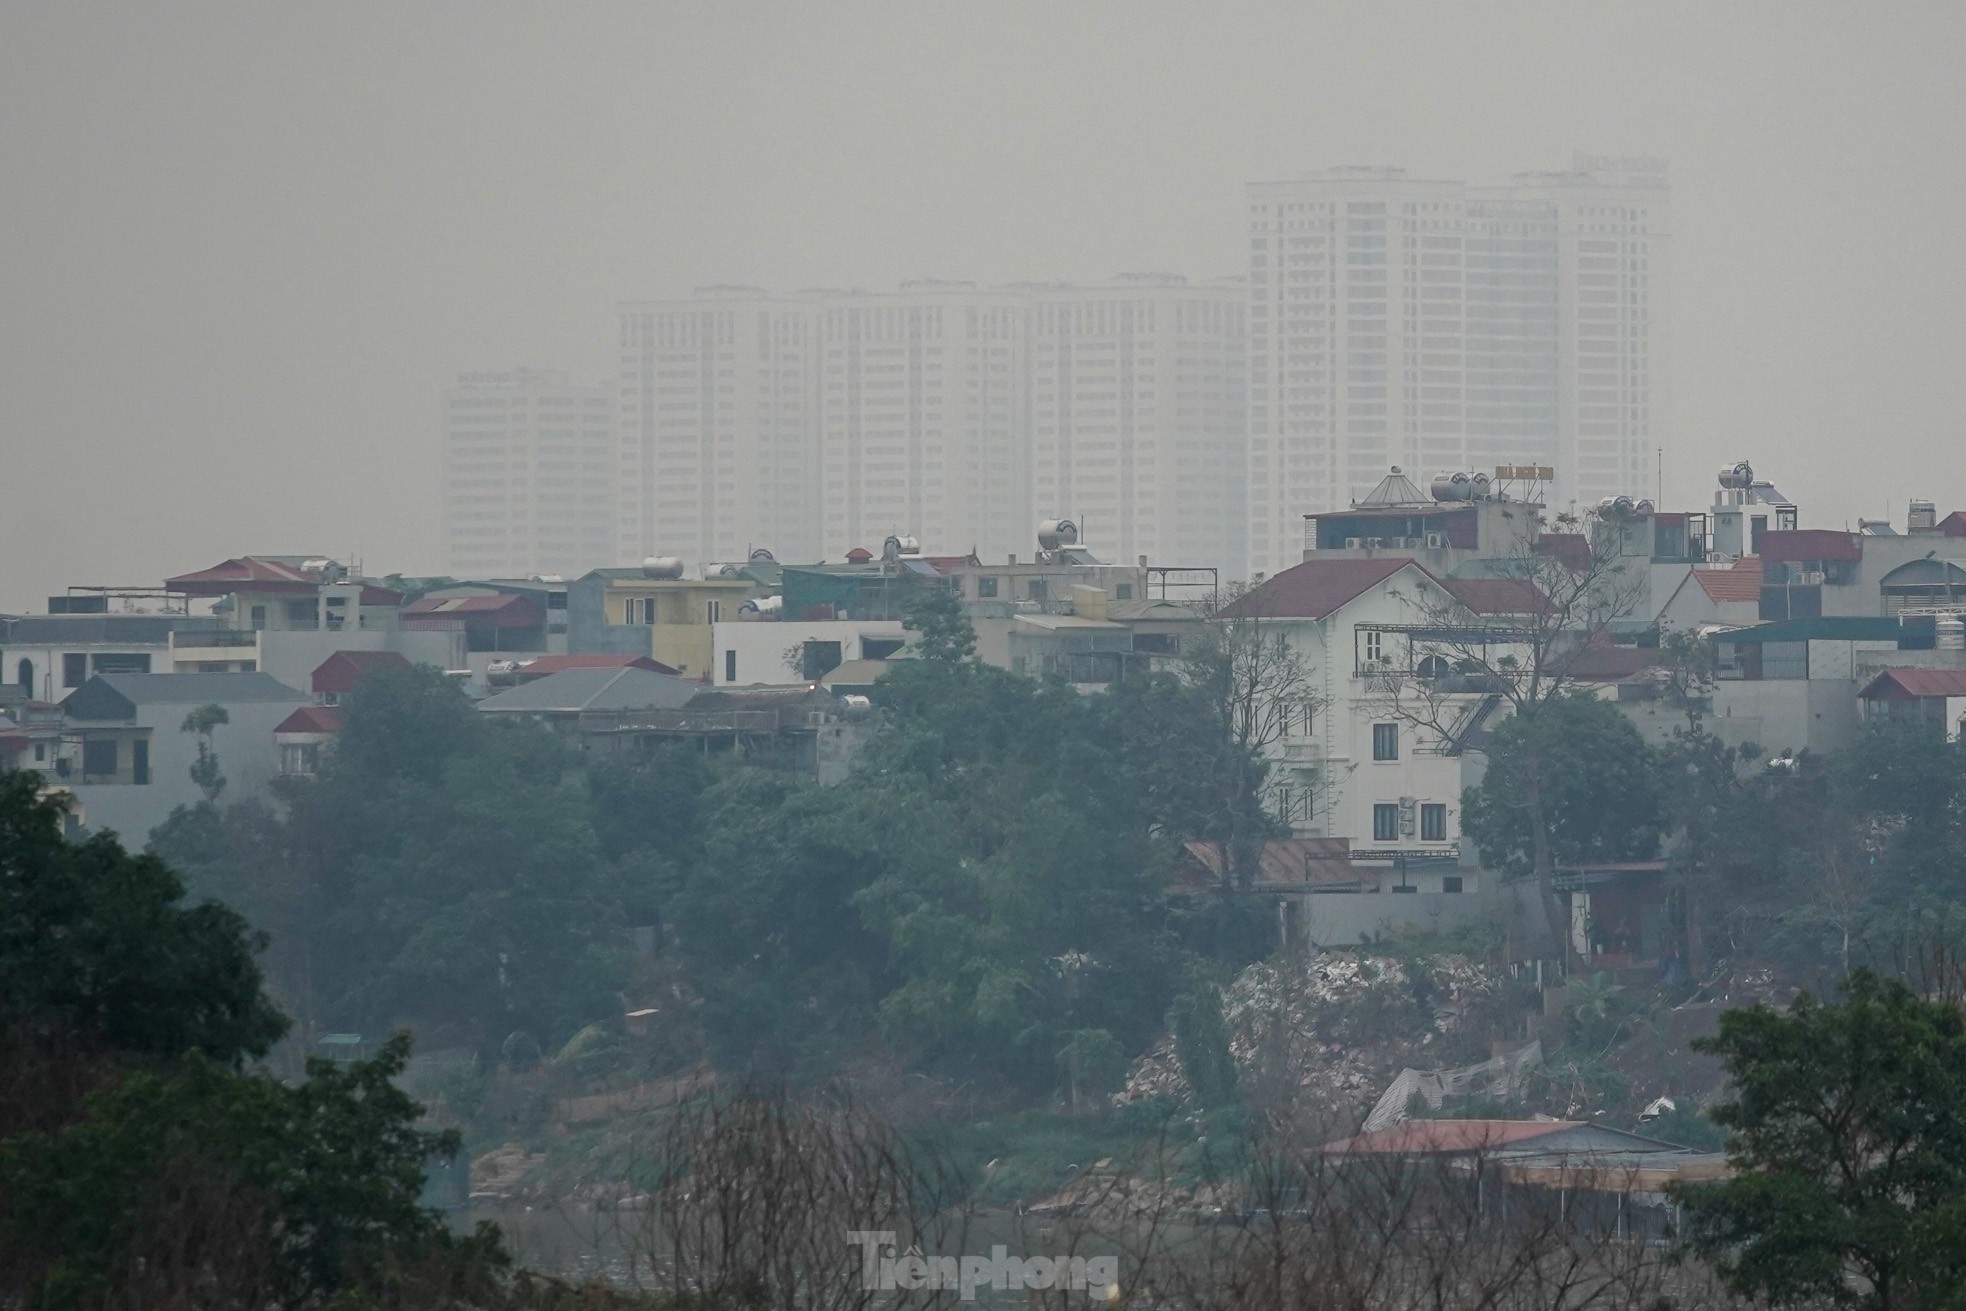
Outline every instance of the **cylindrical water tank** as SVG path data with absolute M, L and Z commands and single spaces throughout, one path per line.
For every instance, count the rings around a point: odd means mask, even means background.
M 1720 487 L 1736 490 L 1746 490 L 1752 486 L 1753 478 L 1753 471 L 1749 462 L 1743 461 L 1721 470 L 1719 476 Z
M 1936 645 L 1938 649 L 1952 651 L 1966 651 L 1966 618 L 1956 615 L 1945 615 L 1939 617 L 1936 623 Z
M 1484 500 L 1490 496 L 1491 480 L 1487 473 L 1476 471 L 1470 477 L 1471 499 Z
M 678 579 L 683 576 L 685 569 L 684 561 L 680 557 L 668 556 L 649 556 L 642 562 L 642 570 L 644 575 L 651 578 Z
M 1052 551 L 1077 544 L 1080 535 L 1076 523 L 1068 518 L 1056 518 L 1043 521 L 1038 525 L 1037 537 L 1040 548 L 1046 551 Z
M 1465 501 L 1472 495 L 1472 483 L 1467 473 L 1455 471 L 1443 471 L 1435 476 L 1430 487 L 1432 498 L 1438 502 Z

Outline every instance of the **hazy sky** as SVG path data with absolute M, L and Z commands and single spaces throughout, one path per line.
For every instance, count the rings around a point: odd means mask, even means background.
M 536 363 L 604 379 L 613 365 L 613 302 L 716 282 L 887 287 L 906 277 L 1098 279 L 1119 271 L 1243 272 L 1242 183 L 1335 164 L 1393 163 L 1422 174 L 1486 180 L 1567 163 L 1574 149 L 1669 158 L 1675 214 L 1675 429 L 1667 455 L 1668 499 L 1706 501 L 1715 465 L 1747 456 L 1803 503 L 1804 524 L 1833 525 L 1923 496 L 1966 507 L 1966 252 L 1966 7 L 1956 3 L 1442 4 L 817 4 L 85 3 L 0 1 L 0 608 L 24 609 L 69 582 L 145 583 L 237 553 L 358 552 L 373 571 L 438 565 L 437 394 L 462 370 Z

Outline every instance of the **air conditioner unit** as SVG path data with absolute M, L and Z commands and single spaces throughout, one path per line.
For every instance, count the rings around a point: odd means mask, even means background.
M 1380 537 L 1370 537 L 1362 539 L 1363 546 L 1368 549 L 1381 548 L 1385 543 L 1385 539 Z
M 1446 534 L 1438 532 L 1428 532 L 1425 537 L 1425 545 L 1431 549 L 1444 549 L 1448 546 Z
M 1805 585 L 1822 585 L 1825 581 L 1825 572 L 1818 570 L 1802 571 L 1799 576 L 1801 583 Z
M 1355 537 L 1346 538 L 1346 549 L 1355 550 L 1360 549 L 1363 544 L 1363 539 Z

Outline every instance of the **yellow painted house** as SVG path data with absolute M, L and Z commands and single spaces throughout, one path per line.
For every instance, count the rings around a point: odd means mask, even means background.
M 747 600 L 768 595 L 772 589 L 748 574 L 695 579 L 652 575 L 637 568 L 596 569 L 568 586 L 569 652 L 646 655 L 686 677 L 706 679 L 714 675 L 713 623 L 736 619 L 739 607 Z

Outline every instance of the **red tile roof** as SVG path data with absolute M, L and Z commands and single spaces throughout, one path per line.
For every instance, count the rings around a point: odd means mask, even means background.
M 1922 698 L 1966 698 L 1966 669 L 1894 669 L 1880 674 L 1859 693 L 1862 698 L 1872 700 L 1904 700 Z
M 1691 576 L 1712 601 L 1721 603 L 1732 602 L 1758 602 L 1764 576 L 1763 560 L 1757 556 L 1746 556 L 1737 560 L 1728 568 L 1695 568 Z
M 1590 569 L 1593 559 L 1590 546 L 1584 535 L 1565 533 L 1542 533 L 1534 545 L 1534 553 L 1554 558 L 1574 572 L 1583 573 Z
M 274 734 L 291 733 L 339 733 L 343 728 L 342 712 L 339 708 L 328 706 L 303 706 L 295 710 L 275 727 Z
M 1580 1127 L 1583 1122 L 1563 1121 L 1465 1120 L 1413 1120 L 1325 1145 L 1324 1152 L 1338 1154 L 1418 1154 L 1475 1152 L 1504 1145 L 1529 1141 Z
M 1856 561 L 1861 559 L 1861 543 L 1857 534 L 1835 530 L 1814 529 L 1764 530 L 1755 553 L 1765 560 L 1789 562 L 1828 561 Z
M 195 595 L 221 595 L 240 590 L 288 590 L 293 588 L 317 586 L 323 579 L 283 560 L 248 556 L 229 559 L 213 567 L 165 579 L 165 589 Z
M 1937 529 L 1940 534 L 1947 537 L 1966 537 L 1966 511 L 1953 511 L 1937 524 Z
M 1229 618 L 1300 618 L 1323 619 L 1408 566 L 1428 577 L 1432 575 L 1408 557 L 1391 558 L 1311 560 L 1280 572 L 1254 588 L 1223 610 Z
M 406 627 L 429 627 L 432 620 L 459 619 L 468 627 L 536 627 L 544 623 L 544 614 L 531 600 L 515 593 L 454 596 L 424 596 L 403 608 L 402 615 Z
M 1531 581 L 1513 578 L 1446 579 L 1442 585 L 1473 613 L 1489 615 L 1528 615 L 1546 609 L 1549 601 Z
M 1666 663 L 1663 653 L 1655 648 L 1643 648 L 1601 644 L 1589 646 L 1577 652 L 1563 665 L 1565 676 L 1587 682 L 1617 682 L 1646 670 Z
M 314 694 L 345 694 L 352 691 L 356 682 L 371 671 L 381 668 L 410 668 L 411 662 L 399 652 L 383 650 L 342 650 L 333 653 L 312 671 L 310 687 Z
M 165 590 L 192 596 L 215 597 L 244 592 L 289 593 L 312 589 L 330 581 L 317 572 L 309 572 L 296 563 L 301 557 L 248 557 L 231 559 L 211 568 L 169 578 L 164 583 Z M 401 604 L 402 593 L 363 582 L 359 602 L 365 606 L 391 606 Z
M 546 655 L 527 661 L 518 672 L 524 677 L 543 676 L 568 669 L 581 668 L 637 668 L 676 676 L 680 672 L 647 656 L 623 654 L 580 653 Z

